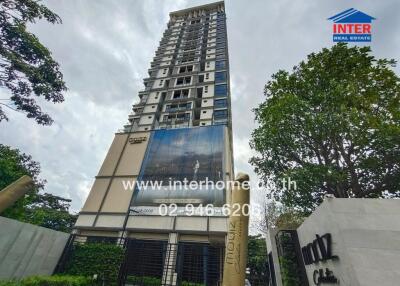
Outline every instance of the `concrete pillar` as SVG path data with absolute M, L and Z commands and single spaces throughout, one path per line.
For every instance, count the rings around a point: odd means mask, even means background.
M 175 267 L 176 267 L 177 254 L 178 250 L 178 245 L 179 237 L 178 233 L 170 233 L 167 247 L 163 270 L 163 274 L 161 286 L 173 286 L 177 285 L 177 275 Z
M 236 178 L 237 184 L 233 187 L 231 203 L 231 213 L 228 224 L 228 231 L 226 244 L 223 279 L 223 286 L 243 286 L 245 282 L 245 276 L 247 260 L 248 232 L 249 216 L 242 213 L 246 211 L 247 215 L 249 211 L 247 208 L 250 200 L 250 192 L 249 188 L 243 188 L 241 184 L 247 184 L 249 180 L 249 176 L 240 172 Z M 240 207 L 240 212 L 235 212 L 239 215 L 233 215 L 233 211 L 237 210 L 238 204 Z
M 19 179 L 9 185 L 0 191 L 0 213 L 2 212 L 13 204 L 20 198 L 26 194 L 33 186 L 33 182 L 30 176 L 24 175 Z
M 118 233 L 118 237 L 117 244 L 122 245 L 124 244 L 127 237 L 127 232 L 125 231 L 119 231 Z

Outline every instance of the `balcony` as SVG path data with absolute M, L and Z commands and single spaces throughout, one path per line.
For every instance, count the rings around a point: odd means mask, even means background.
M 184 128 L 191 127 L 191 121 L 174 121 L 170 120 L 172 121 L 162 122 L 158 123 L 155 127 L 155 129 L 169 129 Z
M 123 128 L 122 129 L 118 129 L 117 132 L 117 133 L 121 133 L 134 132 L 138 130 L 139 126 L 138 127 L 138 122 L 132 122 L 134 123 L 128 122 L 123 126 Z
M 139 102 L 132 105 L 132 109 L 135 110 L 133 109 L 141 108 L 146 104 L 147 98 L 148 97 L 142 97 L 140 101 Z
M 185 104 L 173 105 L 167 105 L 165 111 L 165 112 L 174 113 L 172 112 L 186 111 L 191 110 L 192 106 L 191 103 L 183 103 Z

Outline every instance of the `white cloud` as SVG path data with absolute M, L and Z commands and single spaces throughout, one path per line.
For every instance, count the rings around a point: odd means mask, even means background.
M 191 6 L 200 5 L 210 1 L 158 1 L 154 0 L 120 1 L 105 1 L 50 0 L 45 3 L 63 18 L 63 25 L 51 25 L 42 21 L 30 27 L 43 43 L 50 48 L 60 65 L 69 89 L 64 103 L 56 105 L 46 104 L 44 109 L 50 112 L 56 122 L 50 127 L 40 126 L 18 113 L 9 113 L 10 123 L 1 123 L 0 142 L 21 149 L 42 164 L 42 177 L 48 180 L 46 191 L 72 198 L 74 211 L 80 209 L 116 131 L 126 122 L 132 103 L 137 100 L 137 92 L 143 88 L 142 79 L 147 76 L 147 71 L 168 19 L 169 12 Z M 332 0 L 322 1 L 254 1 L 230 0 L 226 3 L 231 76 L 234 146 L 236 170 L 249 173 L 253 181 L 256 177 L 248 161 L 253 154 L 248 145 L 251 133 L 255 127 L 254 116 L 251 110 L 263 100 L 263 85 L 277 69 L 290 69 L 311 52 L 332 45 L 330 25 L 326 18 L 342 10 L 352 7 L 359 9 L 377 18 L 374 24 L 372 48 L 377 56 L 399 59 L 400 36 L 398 32 L 400 27 L 400 19 L 396 14 L 400 7 L 399 1 L 340 1 Z M 252 192 L 252 204 L 258 203 L 264 194 Z

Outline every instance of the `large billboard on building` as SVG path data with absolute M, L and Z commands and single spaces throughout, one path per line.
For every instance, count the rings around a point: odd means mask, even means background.
M 136 185 L 132 206 L 156 206 L 164 203 L 169 204 L 173 203 L 179 205 L 190 204 L 212 204 L 220 207 L 224 202 L 224 191 L 220 183 L 224 181 L 224 171 L 225 125 L 192 128 L 161 130 L 153 131 L 150 137 L 146 153 Z

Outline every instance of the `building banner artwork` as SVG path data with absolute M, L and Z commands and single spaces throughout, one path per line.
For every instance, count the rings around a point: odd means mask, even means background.
M 217 182 L 224 182 L 224 159 L 225 125 L 192 128 L 157 130 L 152 132 L 135 190 L 131 206 L 155 206 L 172 203 L 180 205 L 191 204 L 212 204 L 220 207 L 224 202 L 224 190 L 217 187 Z

